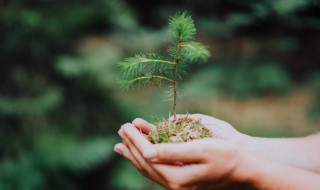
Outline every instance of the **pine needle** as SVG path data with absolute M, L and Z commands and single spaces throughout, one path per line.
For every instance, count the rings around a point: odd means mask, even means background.
M 196 29 L 192 17 L 189 13 L 185 12 L 181 12 L 183 13 L 178 13 L 171 17 L 169 21 L 169 31 L 170 39 L 173 43 L 177 43 L 179 40 L 183 41 L 187 41 L 195 39 L 194 38 L 196 33 Z
M 198 42 L 192 41 L 195 39 L 196 29 L 191 15 L 186 12 L 178 13 L 171 17 L 170 17 L 168 25 L 169 31 L 169 35 L 171 44 L 168 48 L 168 52 L 172 60 L 170 60 L 165 57 L 157 55 L 151 53 L 147 54 L 137 54 L 134 56 L 126 59 L 119 64 L 124 77 L 120 82 L 123 88 L 127 89 L 148 84 L 154 84 L 159 86 L 166 82 L 170 84 L 169 87 L 170 93 L 166 100 L 172 100 L 173 106 L 173 116 L 176 117 L 176 106 L 178 93 L 178 89 L 182 76 L 186 74 L 185 69 L 187 63 L 191 63 L 203 61 L 207 61 L 210 56 L 210 53 L 205 46 Z
M 187 42 L 182 45 L 182 56 L 186 62 L 187 61 L 189 63 L 199 62 L 203 62 L 207 61 L 210 56 L 210 53 L 205 46 L 198 42 L 190 41 L 192 42 Z

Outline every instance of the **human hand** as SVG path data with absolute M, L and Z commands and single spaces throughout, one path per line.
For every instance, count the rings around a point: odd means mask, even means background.
M 139 133 L 135 132 L 134 134 L 140 137 L 132 142 L 131 139 L 127 138 L 125 133 L 124 130 L 125 127 L 130 127 L 132 131 L 133 130 L 137 130 L 134 126 L 129 123 L 122 125 L 121 128 L 118 133 L 122 139 L 123 143 L 119 143 L 115 145 L 114 150 L 131 162 L 131 163 L 139 172 L 139 173 L 153 181 L 165 187 L 166 187 L 166 183 L 162 176 L 156 171 L 154 169 L 145 159 L 142 155 L 140 151 L 133 143 L 142 138 L 143 143 L 143 147 L 147 148 L 152 147 L 152 145 L 145 137 L 141 132 L 141 128 Z M 152 126 L 146 125 L 143 126 L 151 127 Z M 145 122 L 144 119 L 143 122 Z
M 232 126 L 228 123 L 222 120 L 217 119 L 206 115 L 198 114 L 191 114 L 187 116 L 196 120 L 200 120 L 202 125 L 203 125 L 208 129 L 214 134 L 214 138 L 217 138 L 226 140 L 231 143 L 236 144 L 240 146 L 250 144 L 247 142 L 251 141 L 251 137 L 247 135 L 243 134 L 239 132 Z M 155 126 L 142 119 L 138 118 L 137 117 L 132 123 L 136 128 L 144 134 L 147 135 L 151 130 L 155 129 Z M 184 117 L 187 115 L 177 115 L 177 117 Z
M 299 169 L 286 166 L 267 160 L 244 151 L 239 147 L 222 139 L 204 139 L 178 144 L 160 144 L 152 145 L 132 124 L 127 124 L 122 127 L 122 132 L 120 134 L 127 145 L 119 144 L 115 147 L 116 151 L 120 152 L 136 166 L 144 176 L 148 177 L 168 189 L 194 190 L 219 189 L 277 189 L 281 190 L 290 189 L 320 189 L 320 176 L 314 173 Z
M 187 143 L 175 144 L 159 144 L 153 145 L 135 128 L 130 124 L 125 124 L 119 132 L 123 139 L 124 144 L 119 144 L 115 146 L 116 151 L 120 151 L 124 157 L 131 161 L 134 166 L 145 176 L 167 188 L 172 189 L 200 189 L 223 188 L 227 185 L 238 184 L 241 182 L 241 175 L 238 174 L 240 163 L 242 160 L 244 153 L 236 146 L 232 143 L 230 143 L 223 139 L 209 139 L 195 140 Z
M 131 161 L 134 166 L 145 176 L 165 187 L 169 189 L 247 189 L 253 186 L 259 188 L 282 189 L 301 189 L 305 184 L 297 184 L 301 178 L 309 179 L 314 178 L 314 182 L 308 184 L 314 189 L 319 189 L 312 186 L 320 185 L 317 181 L 319 177 L 305 171 L 304 170 L 314 171 L 318 162 L 314 160 L 308 161 L 318 152 L 317 145 L 319 141 L 319 135 L 313 135 L 302 138 L 290 138 L 272 139 L 252 137 L 242 134 L 237 131 L 229 124 L 223 121 L 204 115 L 195 114 L 190 116 L 196 119 L 201 118 L 201 122 L 215 134 L 215 138 L 209 139 L 195 140 L 187 143 L 177 144 L 162 144 L 152 145 L 146 138 L 146 134 L 155 127 L 142 119 L 135 119 L 133 124 L 126 124 L 118 131 L 124 142 L 116 145 L 115 150 Z M 297 152 L 304 152 L 304 154 L 297 154 Z M 275 185 L 274 181 L 277 181 L 277 188 Z M 207 170 L 204 168 L 212 168 Z

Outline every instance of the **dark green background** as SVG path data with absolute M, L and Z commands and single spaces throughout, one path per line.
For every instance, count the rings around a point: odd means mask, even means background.
M 298 136 L 318 130 L 320 114 L 320 2 L 315 0 L 241 0 L 237 1 L 225 0 L 204 1 L 176 0 L 149 1 L 137 0 L 14 0 L 10 1 L 2 0 L 0 4 L 0 190 L 12 190 L 63 189 L 67 190 L 132 189 L 158 189 L 144 179 L 126 162 L 113 152 L 113 146 L 118 140 L 117 131 L 122 124 L 136 117 L 143 117 L 149 119 L 153 116 L 166 117 L 171 108 L 170 102 L 163 103 L 165 88 L 157 90 L 150 86 L 141 89 L 137 92 L 122 92 L 116 81 L 121 78 L 116 64 L 126 57 L 142 52 L 166 53 L 167 39 L 167 19 L 177 11 L 189 11 L 194 17 L 198 33 L 197 39 L 209 47 L 212 55 L 209 63 L 198 65 L 187 65 L 190 75 L 184 81 L 181 93 L 189 98 L 180 100 L 180 112 L 198 112 L 210 114 L 227 120 L 240 113 L 236 112 L 214 112 L 192 103 L 198 99 L 207 100 L 214 98 L 228 102 L 230 100 L 241 103 L 265 97 L 286 97 L 297 92 L 307 92 L 307 96 L 297 96 L 298 103 L 308 97 L 308 102 L 302 111 L 307 126 L 292 130 L 287 122 L 301 113 L 285 108 L 290 116 L 276 128 L 268 128 L 268 123 L 262 123 L 260 128 L 256 123 L 234 123 L 235 127 L 251 135 L 274 136 Z M 274 99 L 264 98 L 266 104 L 272 104 Z

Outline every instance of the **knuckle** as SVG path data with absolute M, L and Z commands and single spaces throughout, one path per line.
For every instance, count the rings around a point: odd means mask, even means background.
M 172 182 L 171 182 L 168 184 L 169 188 L 169 189 L 174 190 L 180 190 L 182 187 L 180 184 Z
M 229 149 L 230 153 L 231 151 L 232 157 L 238 157 L 240 155 L 241 151 L 238 149 L 240 148 L 238 148 L 234 145 L 230 146 Z
M 237 148 L 235 144 L 229 143 L 227 144 L 225 144 L 224 149 L 230 153 L 231 154 L 237 154 L 239 149 Z
M 166 153 L 166 149 L 164 148 L 161 147 L 163 146 L 159 146 L 155 145 L 154 147 L 156 148 L 157 152 L 157 156 L 160 160 L 161 159 L 165 156 L 164 155 L 166 156 L 167 154 Z
M 142 170 L 146 171 L 147 165 L 145 162 L 141 162 L 143 163 L 139 163 L 141 167 L 141 171 Z
M 188 184 L 189 180 L 188 176 L 176 176 L 172 178 L 168 181 L 168 182 L 170 189 L 174 189 L 172 190 L 178 189 L 176 190 L 181 189 Z
M 140 172 L 141 168 L 140 166 L 132 162 L 131 165 L 135 168 Z
M 167 161 L 169 161 L 174 160 L 174 156 L 170 153 L 165 151 L 158 151 L 158 155 L 157 156 L 158 160 Z
M 186 185 L 187 185 L 187 184 L 189 181 L 187 177 L 183 178 L 180 178 L 177 182 L 176 184 L 178 184 L 180 188 Z
M 142 164 L 133 164 L 133 165 L 138 171 L 140 173 L 144 175 L 146 174 L 146 170 L 140 165 Z
M 130 127 L 131 125 L 131 123 L 126 123 L 122 126 L 125 127 Z
M 232 125 L 225 121 L 222 121 L 222 126 L 225 127 L 230 127 L 228 128 L 232 127 Z
M 204 144 L 200 150 L 203 155 L 206 155 L 212 151 L 212 147 L 206 143 L 204 143 Z
M 126 123 L 122 125 L 121 128 L 122 129 L 127 129 L 131 127 L 131 124 L 130 123 Z
M 200 152 L 202 155 L 211 154 L 211 152 L 210 148 L 206 147 L 202 149 L 201 148 Z M 204 160 L 208 159 L 205 157 L 207 156 L 202 157 L 204 158 Z
M 145 171 L 147 170 L 141 169 L 139 170 L 138 170 L 141 175 L 145 177 L 149 177 L 148 173 Z

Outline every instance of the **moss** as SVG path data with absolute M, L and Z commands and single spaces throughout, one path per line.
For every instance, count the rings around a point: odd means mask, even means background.
M 152 130 L 148 135 L 148 139 L 153 143 L 155 144 L 162 143 L 176 143 L 187 142 L 195 139 L 208 138 L 214 137 L 214 136 L 211 131 L 201 124 L 201 120 L 199 119 L 193 119 L 187 116 L 183 117 L 180 117 L 174 120 L 166 120 L 164 119 L 156 124 L 156 129 Z

